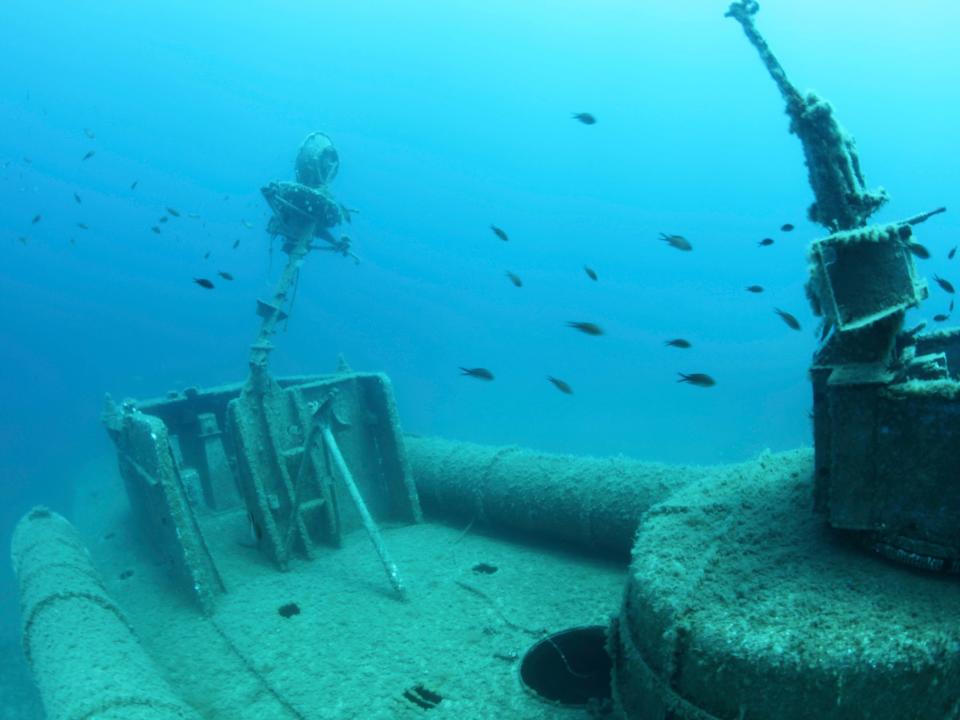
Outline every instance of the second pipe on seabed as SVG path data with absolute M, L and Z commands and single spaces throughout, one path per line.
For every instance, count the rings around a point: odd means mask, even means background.
M 404 438 L 411 468 L 425 512 L 441 519 L 525 532 L 544 539 L 567 543 L 592 551 L 628 559 L 641 514 L 687 484 L 724 471 L 730 466 L 695 466 L 642 462 L 621 457 L 600 458 L 542 453 L 512 446 L 498 447 L 409 435 Z

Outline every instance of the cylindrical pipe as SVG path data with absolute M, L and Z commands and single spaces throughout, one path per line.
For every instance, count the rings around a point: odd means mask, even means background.
M 340 450 L 329 424 L 323 422 L 321 429 L 327 448 L 340 474 L 342 480 L 346 486 L 356 509 L 382 563 L 388 577 L 395 590 L 401 598 L 405 597 L 405 591 L 396 565 L 388 554 L 379 529 L 372 517 L 347 465 Z
M 640 516 L 645 510 L 690 482 L 719 471 L 717 466 L 672 465 L 634 461 L 622 457 L 600 458 L 540 453 L 515 447 L 497 447 L 407 435 L 405 442 L 417 488 L 425 511 L 450 520 L 468 521 L 531 533 L 540 537 L 571 543 L 590 550 L 628 557 Z
M 65 518 L 39 506 L 21 519 L 13 532 L 11 555 L 19 586 L 23 647 L 45 706 L 48 720 L 100 720 L 199 720 L 199 716 L 172 693 L 137 640 L 128 621 L 106 591 L 77 532 Z

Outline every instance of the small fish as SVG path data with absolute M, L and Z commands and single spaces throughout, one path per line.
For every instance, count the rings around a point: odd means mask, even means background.
M 246 228 L 248 229 L 252 229 L 253 225 L 249 222 L 245 220 L 241 220 L 241 224 Z
M 341 214 L 343 218 L 348 224 L 352 223 L 352 214 L 358 214 L 359 210 L 352 208 L 347 207 L 341 204 L 340 206 Z
M 187 213 L 187 217 L 191 219 L 200 219 L 200 214 L 193 212 Z
M 572 395 L 573 391 L 570 385 L 566 382 L 560 379 L 551 376 L 547 376 L 548 381 L 550 382 L 561 392 L 568 395 Z
M 161 229 L 160 227 L 155 225 L 151 227 L 152 232 L 156 234 L 160 234 L 161 233 Z
M 683 237 L 679 235 L 668 235 L 661 232 L 659 238 L 674 248 L 683 251 L 690 251 L 693 249 L 691 243 Z
M 583 267 L 585 273 L 591 280 L 595 281 L 599 280 L 597 274 L 593 269 L 588 266 Z
M 753 293 L 760 293 L 764 292 L 764 288 L 759 285 L 751 285 L 746 287 L 746 291 Z
M 234 280 L 234 276 L 230 273 L 225 271 L 218 271 L 218 275 L 225 280 L 229 281 L 233 281 Z
M 943 322 L 949 319 L 950 315 L 948 314 L 937 314 L 933 316 L 933 320 L 937 322 Z
M 236 239 L 232 245 L 233 250 L 234 249 L 237 249 L 240 243 L 240 238 Z
M 709 375 L 702 373 L 689 373 L 691 374 L 678 373 L 681 379 L 676 382 L 692 384 L 691 385 L 704 388 L 714 386 L 716 383 L 714 379 Z
M 906 245 L 907 247 L 912 254 L 918 258 L 923 259 L 930 259 L 930 253 L 926 247 L 919 243 L 911 242 Z
M 42 215 L 40 214 L 36 214 L 32 219 L 31 224 L 35 225 L 35 224 L 39 223 L 42 219 Z
M 681 338 L 676 338 L 666 341 L 665 341 L 664 345 L 678 348 L 685 349 L 692 347 L 692 344 L 688 340 Z
M 773 239 L 768 237 L 769 238 L 765 238 L 758 242 L 759 247 L 760 246 L 764 246 L 764 247 L 773 245 L 774 244 L 774 240 Z
M 949 259 L 953 259 L 955 255 L 957 250 L 957 246 L 955 246 L 948 252 L 947 257 Z
M 467 376 L 486 381 L 490 381 L 494 380 L 494 375 L 490 370 L 481 367 L 475 368 L 469 368 L 462 367 L 458 368 L 462 371 L 462 375 Z
M 784 223 L 780 228 L 781 231 L 786 232 L 790 232 L 794 230 L 794 225 L 790 223 Z
M 96 138 L 96 134 L 93 130 L 89 128 L 84 128 L 83 131 L 84 135 L 88 138 L 92 140 Z
M 158 223 L 162 224 L 168 222 L 169 218 L 166 216 L 162 216 L 158 219 Z
M 523 284 L 522 280 L 519 276 L 512 272 L 507 271 L 506 275 L 510 280 L 515 287 L 520 288 Z
M 575 329 L 588 335 L 597 336 L 603 335 L 604 333 L 603 329 L 598 325 L 590 322 L 568 321 L 567 326 Z
M 955 290 L 954 286 L 947 280 L 943 279 L 936 275 L 933 275 L 934 279 L 941 288 L 948 293 L 953 294 Z
M 211 253 L 212 252 L 208 251 L 204 254 L 203 259 L 206 260 L 210 258 Z
M 596 118 L 592 114 L 584 112 L 572 114 L 572 119 L 574 119 L 585 125 L 592 125 L 596 123 Z
M 77 204 L 82 204 L 82 200 L 80 196 L 75 191 L 72 196 Z
M 131 183 L 130 188 L 130 190 L 135 190 L 138 185 L 139 181 L 140 180 L 135 180 Z
M 801 326 L 796 317 L 789 313 L 778 308 L 773 309 L 778 316 L 792 329 L 797 331 L 801 330 Z
M 89 230 L 89 226 L 87 224 L 80 222 L 79 222 L 75 225 L 80 229 L 85 230 Z
M 214 289 L 214 285 L 212 281 L 206 278 L 194 278 L 193 282 L 201 287 L 207 289 Z
M 30 164 L 32 163 L 32 159 L 28 156 L 23 156 L 23 162 L 26 164 Z
M 90 159 L 97 153 L 93 150 L 89 150 L 82 158 L 82 162 Z
M 503 241 L 509 241 L 509 238 L 506 232 L 502 229 L 496 226 L 491 224 L 490 227 L 496 236 Z
M 27 245 L 29 241 L 29 238 L 25 236 L 19 236 L 19 240 L 23 245 Z
M 951 301 L 949 307 L 949 312 L 952 313 L 954 309 L 954 299 L 951 299 Z
M 180 217 L 180 212 L 174 208 L 170 207 L 166 207 L 165 209 L 170 216 L 178 218 Z

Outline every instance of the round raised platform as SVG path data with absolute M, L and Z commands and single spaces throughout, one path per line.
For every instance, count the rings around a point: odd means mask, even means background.
M 610 645 L 614 664 L 613 688 L 616 701 L 627 718 L 790 720 L 804 719 L 945 720 L 960 718 L 960 585 L 956 578 L 928 575 L 885 562 L 850 545 L 812 512 L 812 452 L 797 451 L 759 457 L 754 470 L 743 466 L 690 485 L 645 513 L 634 548 L 630 576 L 620 616 L 613 622 Z

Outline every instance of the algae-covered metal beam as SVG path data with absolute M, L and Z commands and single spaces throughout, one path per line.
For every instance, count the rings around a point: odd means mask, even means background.
M 809 90 L 805 96 L 791 83 L 785 71 L 754 24 L 753 17 L 760 9 L 757 0 L 740 0 L 731 5 L 725 16 L 738 20 L 749 40 L 758 51 L 763 62 L 786 102 L 786 111 L 791 119 L 790 131 L 798 136 L 802 143 L 811 186 L 817 199 L 808 210 L 809 219 L 831 231 L 848 230 L 864 226 L 870 216 L 886 202 L 887 196 L 883 188 L 867 191 L 854 140 L 840 125 L 834 116 L 832 106 L 816 93 Z

